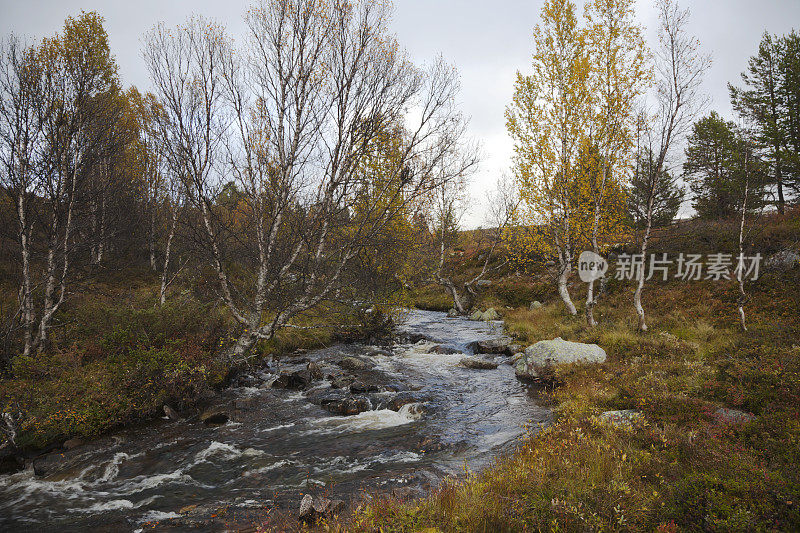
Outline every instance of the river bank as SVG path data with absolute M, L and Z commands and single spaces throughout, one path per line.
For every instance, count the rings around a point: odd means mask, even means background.
M 120 428 L 136 425 L 164 416 L 165 404 L 185 416 L 198 415 L 230 381 L 238 370 L 218 355 L 236 340 L 237 326 L 222 307 L 200 303 L 188 290 L 178 292 L 163 306 L 157 306 L 158 282 L 149 271 L 133 269 L 124 272 L 110 273 L 75 296 L 59 316 L 60 327 L 51 336 L 51 350 L 42 354 L 14 359 L 11 375 L 0 378 L 0 411 L 13 416 L 16 447 L 6 447 L 0 465 L 0 472 L 9 472 L 21 467 L 20 461 L 29 460 L 42 452 L 60 448 L 66 442 L 87 441 Z M 259 343 L 254 351 L 254 360 L 330 345 L 340 325 L 351 321 L 345 310 L 326 309 L 324 317 L 311 313 L 299 319 L 301 324 L 324 325 L 308 329 L 282 330 L 272 341 Z M 0 445 L 7 441 L 9 433 L 1 432 Z
M 729 283 L 673 281 L 647 293 L 651 328 L 647 334 L 637 333 L 629 292 L 621 283 L 611 283 L 599 306 L 600 326 L 588 329 L 582 316 L 565 316 L 562 303 L 552 300 L 539 309 L 518 308 L 505 314 L 506 329 L 522 345 L 555 337 L 598 344 L 609 353 L 604 364 L 563 368 L 556 376 L 558 384 L 541 396 L 553 409 L 553 424 L 538 434 L 524 439 L 516 451 L 482 472 L 450 481 L 423 499 L 405 500 L 391 497 L 365 503 L 350 520 L 333 527 L 342 531 L 587 531 L 791 531 L 800 528 L 800 392 L 800 267 L 768 272 L 753 286 L 748 306 L 749 332 L 737 327 L 735 284 Z M 629 422 L 602 416 L 605 411 L 634 413 Z

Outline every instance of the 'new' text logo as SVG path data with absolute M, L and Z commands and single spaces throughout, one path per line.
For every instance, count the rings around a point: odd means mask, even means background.
M 603 257 L 591 251 L 585 251 L 580 254 L 578 265 L 578 270 L 580 279 L 585 282 L 589 282 L 600 279 L 608 270 L 608 263 Z

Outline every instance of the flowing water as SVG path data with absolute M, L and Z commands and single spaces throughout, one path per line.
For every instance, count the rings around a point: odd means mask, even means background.
M 221 529 L 223 524 L 256 522 L 277 509 L 296 510 L 299 494 L 307 492 L 345 499 L 375 491 L 428 489 L 445 477 L 481 468 L 502 453 L 508 452 L 527 429 L 548 420 L 549 412 L 535 402 L 534 392 L 515 378 L 511 365 L 501 363 L 496 370 L 471 370 L 458 365 L 464 353 L 446 354 L 431 353 L 437 345 L 469 353 L 469 342 L 502 337 L 501 322 L 475 322 L 434 312 L 411 311 L 400 328 L 414 340 L 423 335 L 427 340 L 381 348 L 361 345 L 340 345 L 302 355 L 326 369 L 345 356 L 359 356 L 372 367 L 357 375 L 362 382 L 379 384 L 379 391 L 363 394 L 372 408 L 353 416 L 332 415 L 313 400 L 331 392 L 329 380 L 319 380 L 305 391 L 277 389 L 270 386 L 279 370 L 292 362 L 274 363 L 246 377 L 246 386 L 232 387 L 221 393 L 218 406 L 231 414 L 231 422 L 212 428 L 195 420 L 163 420 L 125 430 L 67 451 L 44 477 L 35 475 L 32 468 L 0 478 L 0 530 L 37 531 L 46 526 L 59 531 L 149 531 L 154 525 L 165 530 L 185 530 L 202 523 L 210 529 Z M 397 411 L 387 408 L 399 393 L 414 396 Z M 206 522 L 193 522 L 186 517 L 201 515 Z

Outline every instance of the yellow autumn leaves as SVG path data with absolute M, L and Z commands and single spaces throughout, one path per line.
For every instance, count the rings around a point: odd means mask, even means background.
M 593 0 L 586 4 L 583 27 L 577 17 L 575 4 L 570 0 L 547 0 L 541 10 L 541 22 L 534 30 L 534 50 L 530 74 L 518 73 L 513 100 L 506 111 L 507 127 L 514 141 L 514 173 L 522 201 L 518 222 L 524 229 L 517 232 L 515 251 L 520 263 L 526 263 L 532 254 L 544 258 L 557 256 L 570 263 L 580 250 L 612 241 L 626 231 L 625 191 L 633 153 L 633 134 L 637 102 L 650 84 L 650 67 L 641 29 L 634 21 L 633 0 Z

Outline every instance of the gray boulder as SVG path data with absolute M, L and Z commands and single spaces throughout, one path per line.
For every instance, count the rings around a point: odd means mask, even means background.
M 755 415 L 740 410 L 729 408 L 721 407 L 715 410 L 714 416 L 719 423 L 724 424 L 743 424 L 752 421 L 755 417 Z
M 469 316 L 470 320 L 477 321 L 482 320 L 483 314 L 480 310 L 476 310 Z
M 543 307 L 543 304 L 540 302 L 538 301 L 534 301 L 530 304 L 529 309 L 531 311 L 539 309 Z
M 447 315 L 448 317 L 453 318 L 460 316 L 456 309 L 452 308 L 448 311 Z
M 481 320 L 486 321 L 498 320 L 500 317 L 499 313 L 493 308 L 488 308 L 483 314 L 482 312 Z
M 643 415 L 639 410 L 633 409 L 627 409 L 625 410 L 607 411 L 602 413 L 599 417 L 600 420 L 605 423 L 617 427 L 631 427 L 635 421 L 643 420 Z
M 475 369 L 495 369 L 499 366 L 495 362 L 480 358 L 472 357 L 466 357 L 461 359 L 460 364 L 466 368 Z
M 345 503 L 341 500 L 333 500 L 323 497 L 313 497 L 309 494 L 306 494 L 301 501 L 298 516 L 299 520 L 307 524 L 313 524 L 317 519 L 334 516 L 342 511 Z
M 800 264 L 800 253 L 792 249 L 786 248 L 768 257 L 764 264 L 766 270 L 784 271 L 792 269 Z
M 565 341 L 559 337 L 553 340 L 546 340 L 540 341 L 528 347 L 521 358 L 515 364 L 516 377 L 528 379 L 549 379 L 554 368 L 559 365 L 573 363 L 601 363 L 606 361 L 606 352 L 596 344 L 589 344 Z

